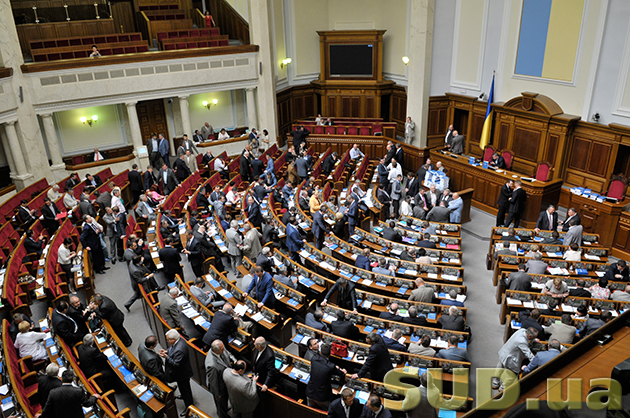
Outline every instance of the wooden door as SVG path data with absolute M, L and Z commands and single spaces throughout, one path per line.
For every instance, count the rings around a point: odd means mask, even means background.
M 133 7 L 132 3 L 127 1 L 118 1 L 111 4 L 112 12 L 115 28 L 115 33 L 130 33 L 137 32 L 136 28 L 135 23 Z
M 154 132 L 155 134 L 163 133 L 166 137 L 167 131 L 166 117 L 163 99 L 155 99 L 157 100 L 142 101 L 138 102 L 136 106 L 143 141 L 144 145 Z

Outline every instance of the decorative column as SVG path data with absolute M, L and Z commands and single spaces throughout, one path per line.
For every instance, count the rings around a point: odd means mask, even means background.
M 32 174 L 27 172 L 26 164 L 22 152 L 17 133 L 15 125 L 16 121 L 6 122 L 5 126 L 6 134 L 9 146 L 15 167 L 15 173 L 11 173 L 11 178 L 13 178 L 16 183 L 16 187 L 21 188 L 27 186 L 26 180 L 34 176 Z
M 61 154 L 57 135 L 52 118 L 52 114 L 41 114 L 45 134 L 52 163 L 51 168 L 56 180 L 62 180 L 66 174 L 66 169 Z
M 254 88 L 246 88 L 246 96 L 247 118 L 247 122 L 249 129 L 255 128 L 262 133 L 262 129 L 258 125 L 258 120 L 256 110 L 255 96 L 254 92 Z
M 407 97 L 407 116 L 410 116 L 415 123 L 415 138 L 412 145 L 422 148 L 427 146 L 428 110 L 429 104 L 431 65 L 435 0 L 410 0 L 410 18 L 409 59 Z
M 143 163 L 148 164 L 148 155 L 141 157 L 139 156 L 138 151 L 139 148 L 144 146 L 142 140 L 140 125 L 137 113 L 136 106 L 136 102 L 126 102 L 125 105 L 127 109 L 131 133 L 132 141 L 134 148 L 134 153 L 138 159 L 141 164 Z
M 15 164 L 14 164 L 8 140 L 5 130 L 0 125 L 0 139 L 8 164 L 10 168 L 10 172 L 14 172 L 16 171 Z
M 179 103 L 181 116 L 181 120 L 183 129 L 182 135 L 187 134 L 191 139 L 193 132 L 190 131 L 191 127 L 190 118 L 188 98 L 190 96 L 179 96 Z
M 251 45 L 259 45 L 258 60 L 256 64 L 256 69 L 258 73 L 257 100 L 256 100 L 258 124 L 257 130 L 267 129 L 269 133 L 270 145 L 276 142 L 278 132 L 277 129 L 277 108 L 275 86 L 275 72 L 276 64 L 274 60 L 273 48 L 271 43 L 274 38 L 270 24 L 273 20 L 270 13 L 271 9 L 270 0 L 257 0 L 255 1 L 249 1 L 249 17 L 250 35 Z M 248 108 L 250 100 L 248 96 Z

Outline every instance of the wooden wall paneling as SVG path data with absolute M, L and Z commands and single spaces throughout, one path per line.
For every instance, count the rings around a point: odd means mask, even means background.
M 67 25 L 56 25 L 52 23 L 46 24 L 41 24 L 39 37 L 36 39 L 47 39 L 61 37 L 64 35 L 59 35 L 64 28 L 67 28 Z M 56 28 L 56 26 L 62 26 L 58 31 Z M 69 34 L 69 31 L 65 32 Z
M 555 167 L 556 157 L 558 153 L 558 145 L 560 141 L 559 135 L 554 133 L 550 133 L 547 137 L 546 146 L 545 152 L 542 160 L 549 162 L 554 165 L 554 169 Z
M 611 161 L 614 162 L 614 159 L 611 159 L 611 155 L 612 147 L 611 145 L 598 142 L 593 142 L 591 148 L 589 162 L 587 171 L 592 174 L 603 176 L 607 173 L 608 165 Z
M 573 169 L 585 171 L 586 169 L 590 151 L 591 147 L 591 141 L 581 138 L 575 137 L 573 141 L 572 152 L 568 162 L 568 166 Z
M 512 149 L 519 158 L 535 162 L 537 161 L 538 153 L 538 147 L 545 138 L 544 131 L 528 129 L 519 125 L 515 126 L 511 150 Z
M 508 144 L 510 136 L 511 127 L 511 123 L 499 122 L 498 120 L 497 124 L 499 128 L 499 135 L 496 136 L 497 141 L 493 144 L 497 150 L 508 148 Z
M 613 240 L 612 251 L 612 256 L 628 260 L 630 257 L 630 213 L 625 211 L 621 213 L 618 225 L 615 231 L 615 235 Z
M 365 99 L 365 117 L 368 118 L 375 118 L 377 113 L 376 110 L 376 103 L 377 101 L 375 97 L 370 96 L 366 96 Z
M 166 116 L 164 106 L 163 99 L 154 99 L 156 100 L 141 101 L 137 103 L 136 108 L 140 124 L 143 140 L 145 144 L 150 137 L 152 133 L 167 133 Z

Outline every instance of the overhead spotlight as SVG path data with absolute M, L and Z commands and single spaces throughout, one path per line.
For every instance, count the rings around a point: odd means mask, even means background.
M 292 61 L 292 59 L 288 57 L 283 60 L 282 61 L 280 66 L 282 67 L 280 68 L 284 68 L 284 67 L 289 65 Z
M 410 61 L 409 57 L 408 56 L 404 56 L 403 55 L 402 60 L 405 65 L 408 65 Z

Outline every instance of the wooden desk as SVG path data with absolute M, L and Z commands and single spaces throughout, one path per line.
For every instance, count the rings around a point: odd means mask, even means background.
M 454 190 L 461 190 L 469 188 L 475 189 L 472 200 L 473 206 L 495 215 L 497 211 L 497 201 L 501 187 L 509 180 L 516 180 L 521 178 L 522 174 L 503 170 L 499 173 L 491 169 L 484 169 L 479 166 L 471 166 L 467 156 L 455 156 L 449 153 L 443 154 L 439 151 L 432 149 L 430 153 L 433 161 L 441 161 L 444 167 L 448 168 L 448 175 L 450 179 L 450 188 Z M 527 200 L 524 210 L 521 215 L 520 227 L 534 228 L 540 212 L 550 204 L 557 205 L 558 203 L 562 184 L 562 179 L 545 182 L 537 181 L 531 182 L 523 181 L 522 188 L 527 192 Z
M 600 203 L 580 195 L 570 193 L 570 207 L 574 207 L 581 218 L 581 222 L 584 232 L 597 233 L 600 237 L 600 245 L 611 248 L 620 219 L 621 213 L 628 202 L 615 204 L 605 201 Z

